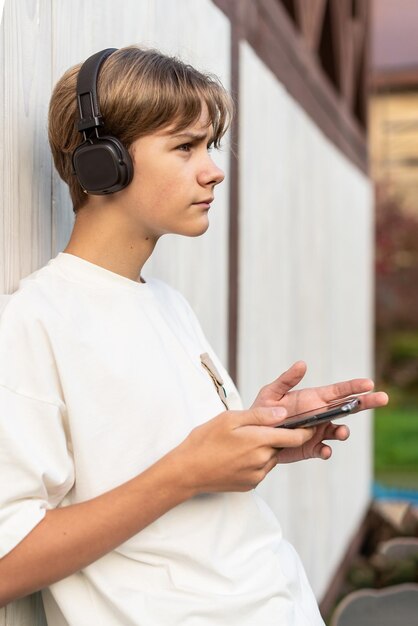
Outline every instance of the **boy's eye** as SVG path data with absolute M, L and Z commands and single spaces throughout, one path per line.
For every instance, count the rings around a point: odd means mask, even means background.
M 181 144 L 181 145 L 177 147 L 177 149 L 183 151 L 188 152 L 191 150 L 192 146 L 192 144 L 190 143 L 184 143 L 186 144 Z
M 178 146 L 177 149 L 181 151 L 190 152 L 191 149 L 193 148 L 194 144 L 189 142 L 190 143 L 185 143 Z M 211 143 L 207 145 L 207 151 L 210 152 L 213 150 L 214 145 L 215 144 Z

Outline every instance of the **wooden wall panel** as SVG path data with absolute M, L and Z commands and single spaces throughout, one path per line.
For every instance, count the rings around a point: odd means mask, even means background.
M 43 607 L 41 594 L 37 593 L 10 604 L 6 607 L 0 610 L 0 626 L 47 626 L 46 618 Z
M 20 277 L 30 273 L 49 259 L 51 250 L 50 185 L 51 163 L 46 133 L 47 100 L 50 89 L 51 56 L 50 0 L 29 0 L 25 3 L 6 0 L 0 34 L 0 65 L 3 75 L 0 85 L 0 142 L 2 213 L 0 220 L 0 293 L 10 293 L 16 288 Z
M 241 45 L 240 140 L 240 271 L 238 380 L 246 405 L 250 404 L 260 387 L 275 378 L 294 361 L 304 358 L 309 369 L 303 386 L 326 384 L 333 381 L 372 374 L 371 332 L 373 315 L 372 296 L 372 196 L 369 180 L 333 146 L 263 64 L 248 44 Z M 352 435 L 349 442 L 335 446 L 333 459 L 326 463 L 316 460 L 275 469 L 259 489 L 282 522 L 285 536 L 298 548 L 317 595 L 322 594 L 368 504 L 371 473 L 371 416 L 362 414 L 349 419 Z

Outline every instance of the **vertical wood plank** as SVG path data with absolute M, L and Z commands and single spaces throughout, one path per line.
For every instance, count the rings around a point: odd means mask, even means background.
M 42 593 L 38 592 L 20 600 L 13 602 L 0 611 L 0 626 L 47 626 L 47 623 L 43 606 L 41 594 Z
M 43 264 L 50 258 L 51 246 L 51 197 L 50 188 L 51 162 L 47 140 L 46 125 L 48 96 L 50 89 L 50 67 L 51 21 L 50 0 L 30 0 L 26 2 L 6 0 L 0 34 L 0 66 L 3 71 L 3 79 L 0 85 L 0 142 L 2 214 L 0 221 L 1 262 L 0 269 L 0 292 L 10 293 L 16 288 L 19 278 L 28 274 Z

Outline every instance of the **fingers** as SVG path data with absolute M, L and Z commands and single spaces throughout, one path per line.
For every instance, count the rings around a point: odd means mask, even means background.
M 287 416 L 287 411 L 282 407 L 261 407 L 245 411 L 233 411 L 229 412 L 233 421 L 233 427 L 237 432 L 242 428 L 242 435 L 247 436 L 254 437 L 254 441 L 258 440 L 259 444 L 263 446 L 268 446 L 272 448 L 293 447 L 297 447 L 302 446 L 311 439 L 315 431 L 313 428 L 282 429 L 274 428 L 282 423 Z
M 355 379 L 322 387 L 318 391 L 325 402 L 330 403 L 334 401 L 343 399 L 349 396 L 359 396 L 360 406 L 355 412 L 362 410 L 376 408 L 384 406 L 388 403 L 389 399 L 388 395 L 384 392 L 373 392 L 374 382 L 370 379 Z
M 301 381 L 305 374 L 307 367 L 305 361 L 296 361 L 290 368 L 280 375 L 277 379 L 261 388 L 252 406 L 273 406 L 279 402 L 287 393 Z
M 384 392 L 373 392 L 375 393 L 370 393 L 359 397 L 360 403 L 360 408 L 357 410 L 363 410 L 377 408 L 387 405 L 389 401 L 388 395 Z
M 323 399 L 327 403 L 337 400 L 343 399 L 348 396 L 361 394 L 371 392 L 374 387 L 374 382 L 370 379 L 363 378 L 365 379 L 355 379 L 336 383 L 319 388 L 318 391 Z
M 329 446 L 325 444 L 321 443 L 314 447 L 313 452 L 312 458 L 319 458 L 323 460 L 328 460 L 332 455 L 332 448 Z
M 267 475 L 279 462 L 279 457 L 280 451 L 275 451 L 271 458 L 268 462 L 264 467 L 265 475 Z
M 274 386 L 274 392 L 278 394 L 283 395 L 287 393 L 301 381 L 305 375 L 307 368 L 305 361 L 297 361 L 287 370 L 278 377 L 271 385 Z
M 346 425 L 336 425 L 331 423 L 316 428 L 312 440 L 303 447 L 303 459 L 314 458 L 318 458 L 324 460 L 328 460 L 332 455 L 332 448 L 323 441 L 325 440 L 344 441 L 350 436 L 350 431 Z
M 331 422 L 327 424 L 321 436 L 321 440 L 329 440 L 344 441 L 348 439 L 350 435 L 350 431 L 348 426 L 340 424 L 336 425 Z
M 266 434 L 266 445 L 276 448 L 296 448 L 304 446 L 313 436 L 315 432 L 315 428 L 279 429 L 270 429 Z

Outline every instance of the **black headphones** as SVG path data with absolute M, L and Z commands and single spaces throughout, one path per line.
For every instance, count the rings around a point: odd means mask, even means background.
M 80 119 L 77 125 L 78 131 L 83 133 L 84 140 L 82 144 L 76 148 L 72 156 L 73 171 L 85 192 L 94 195 L 102 195 L 114 193 L 123 189 L 131 182 L 133 175 L 133 165 L 129 152 L 116 137 L 107 135 L 100 136 L 98 129 L 104 125 L 104 121 L 100 113 L 97 92 L 97 80 L 101 64 L 117 49 L 109 48 L 93 54 L 82 65 L 79 72 L 77 82 L 77 97 Z

